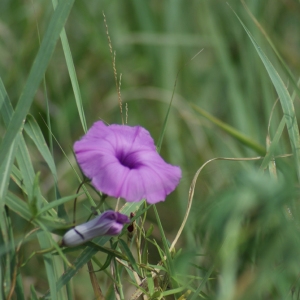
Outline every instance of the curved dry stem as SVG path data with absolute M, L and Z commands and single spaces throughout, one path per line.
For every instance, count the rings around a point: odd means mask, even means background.
M 193 200 L 194 192 L 197 180 L 199 175 L 205 166 L 211 162 L 218 160 L 237 161 L 249 161 L 260 160 L 264 158 L 265 157 L 257 156 L 259 157 L 245 158 L 231 158 L 219 157 L 211 159 L 206 162 L 199 168 L 195 174 L 191 184 L 190 186 L 189 193 L 187 209 L 182 223 L 179 229 L 175 238 L 172 243 L 169 251 L 173 250 L 180 236 L 187 221 L 189 215 Z M 291 154 L 286 154 L 282 155 L 276 156 L 276 158 L 281 158 L 290 157 L 293 155 Z
M 188 201 L 187 208 L 184 218 L 175 238 L 172 243 L 169 251 L 171 251 L 174 249 L 177 242 L 180 236 L 181 235 L 187 221 L 190 211 L 192 205 L 195 187 L 198 177 L 201 172 L 205 166 L 211 162 L 218 160 L 239 161 L 246 161 L 259 160 L 264 158 L 259 156 L 260 157 L 246 158 L 231 158 L 219 157 L 211 159 L 204 163 L 197 171 L 192 181 L 189 191 Z

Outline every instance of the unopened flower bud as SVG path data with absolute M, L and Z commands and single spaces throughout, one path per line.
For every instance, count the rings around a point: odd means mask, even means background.
M 62 245 L 70 247 L 77 246 L 91 240 L 96 237 L 100 236 L 111 235 L 118 235 L 122 230 L 125 223 L 130 223 L 130 219 L 125 215 L 118 212 L 112 211 L 107 211 L 90 221 L 74 227 L 67 232 L 63 237 L 62 241 Z

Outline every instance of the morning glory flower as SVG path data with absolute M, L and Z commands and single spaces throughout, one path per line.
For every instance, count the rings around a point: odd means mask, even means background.
M 103 213 L 92 220 L 74 227 L 67 232 L 63 237 L 62 241 L 62 245 L 70 247 L 77 246 L 95 238 L 95 237 L 109 235 L 107 236 L 111 236 L 118 235 L 122 230 L 125 223 L 130 223 L 130 219 L 125 215 L 118 212 L 112 211 L 111 210 Z
M 89 130 L 86 135 L 74 144 L 74 149 L 77 161 L 84 174 L 89 178 L 96 189 L 110 196 L 117 198 L 121 197 L 130 202 L 135 202 L 145 199 L 152 204 L 165 200 L 166 196 L 174 190 L 180 181 L 181 175 L 181 171 L 179 167 L 171 165 L 165 162 L 157 152 L 154 142 L 148 131 L 142 127 L 138 126 L 117 125 L 115 124 L 107 126 L 101 121 L 97 121 Z

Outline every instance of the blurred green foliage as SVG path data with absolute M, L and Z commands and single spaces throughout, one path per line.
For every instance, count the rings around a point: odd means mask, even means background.
M 295 188 L 290 180 L 285 180 L 279 183 L 268 176 L 249 171 L 239 173 L 235 186 L 218 193 L 203 203 L 201 207 L 194 215 L 194 219 L 201 214 L 201 219 L 194 224 L 198 230 L 198 236 L 201 240 L 202 248 L 206 255 L 204 265 L 208 262 L 215 264 L 215 268 L 207 287 L 209 293 L 214 293 L 219 283 L 219 299 L 299 299 L 299 269 L 295 262 L 300 254 L 299 223 L 299 190 Z
M 206 161 L 215 157 L 252 157 L 258 154 L 197 113 L 189 103 L 196 105 L 234 128 L 258 144 L 265 146 L 269 121 L 271 140 L 283 115 L 279 102 L 271 111 L 277 98 L 275 90 L 266 71 L 245 31 L 224 0 L 149 0 L 131 0 L 117 1 L 103 0 L 99 1 L 76 1 L 65 27 L 75 66 L 88 127 L 99 118 L 109 123 L 121 123 L 111 57 L 102 11 L 104 11 L 116 57 L 117 73 L 122 73 L 121 90 L 123 102 L 128 104 L 128 125 L 140 124 L 148 129 L 157 142 L 174 87 L 176 82 L 174 99 L 161 152 L 166 160 L 181 167 L 183 171 L 183 178 L 177 190 L 166 201 L 157 206 L 167 238 L 173 240 L 186 210 L 189 186 L 196 171 Z M 195 192 L 193 207 L 182 239 L 176 248 L 183 248 L 183 253 L 175 258 L 175 270 L 204 278 L 212 269 L 201 293 L 209 299 L 298 299 L 299 221 L 298 193 L 293 160 L 289 158 L 277 158 L 278 183 L 257 173 L 260 162 L 229 162 L 217 161 L 208 165 L 200 175 Z M 56 166 L 59 194 L 63 196 L 75 195 L 78 185 L 78 180 L 61 150 L 65 151 L 72 165 L 76 165 L 72 152 L 72 144 L 84 134 L 79 117 L 61 43 L 59 41 L 45 76 L 46 89 L 41 84 L 30 111 L 37 121 L 49 146 L 51 138 L 45 122 L 47 118 L 47 100 L 49 105 L 52 132 L 59 144 L 53 141 L 53 155 Z M 0 0 L 0 75 L 13 105 L 17 103 L 38 50 L 53 11 L 51 1 Z M 267 33 L 297 80 L 300 67 L 300 34 L 300 2 L 293 0 L 280 1 L 264 0 L 247 1 L 250 10 Z M 293 90 L 289 85 L 289 78 L 267 41 L 266 37 L 256 26 L 239 0 L 228 0 L 230 5 L 246 25 L 276 69 L 292 94 Z M 31 140 L 25 135 L 27 145 L 36 173 L 40 172 L 39 181 L 42 195 L 49 201 L 56 197 L 54 180 L 42 156 Z M 34 283 L 36 291 L 43 293 L 49 290 L 41 256 L 35 256 L 22 270 L 26 295 L 30 295 L 29 286 Z M 92 299 L 93 294 L 87 274 L 82 270 L 74 279 L 75 299 Z M 12 212 L 11 217 L 16 240 L 20 240 L 31 226 Z M 291 146 L 285 130 L 275 154 L 291 153 Z M 33 240 L 21 249 L 24 260 L 40 246 Z M 83 200 L 79 204 L 78 219 L 87 215 L 89 202 Z M 156 248 L 150 245 L 150 262 L 157 264 L 159 257 Z M 145 230 L 156 222 L 153 212 L 149 211 Z M 10 190 L 17 194 L 23 195 L 18 186 L 11 181 Z M 73 207 L 70 201 L 65 207 L 71 217 Z M 295 110 L 298 117 L 299 98 L 295 99 Z M 159 230 L 153 230 L 153 237 L 160 239 Z M 197 285 L 194 281 L 191 285 L 196 291 L 201 282 L 200 278 Z M 0 133 L 4 135 L 5 127 L 1 119 Z M 190 61 L 200 49 L 205 49 L 196 57 Z M 190 253 L 202 255 L 194 258 Z M 129 295 L 133 287 L 128 287 Z

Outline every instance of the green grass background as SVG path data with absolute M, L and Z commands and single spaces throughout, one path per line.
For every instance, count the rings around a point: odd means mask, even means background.
M 254 157 L 262 155 L 252 143 L 265 150 L 269 121 L 272 140 L 283 115 L 280 102 L 272 109 L 278 97 L 266 69 L 249 37 L 232 10 L 238 15 L 275 68 L 291 95 L 295 90 L 292 80 L 297 81 L 300 67 L 299 53 L 300 43 L 300 2 L 292 0 L 283 1 L 261 0 L 246 1 L 250 10 L 268 35 L 277 50 L 283 58 L 285 65 L 280 62 L 264 35 L 254 23 L 240 1 L 228 1 L 232 9 L 222 0 L 116 1 L 75 1 L 65 26 L 77 76 L 87 128 L 100 119 L 110 123 L 121 123 L 110 52 L 102 12 L 105 13 L 113 48 L 116 53 L 116 72 L 122 73 L 121 90 L 123 102 L 128 104 L 128 125 L 141 125 L 149 130 L 155 141 L 158 141 L 175 83 L 176 87 L 161 153 L 167 161 L 182 168 L 183 177 L 176 191 L 157 207 L 167 238 L 173 239 L 182 221 L 187 205 L 189 187 L 196 172 L 207 160 L 217 157 Z M 276 159 L 279 184 L 260 177 L 257 171 L 262 161 L 214 161 L 204 168 L 198 179 L 191 213 L 177 248 L 183 248 L 186 253 L 193 251 L 204 256 L 193 256 L 194 268 L 187 267 L 188 256 L 182 257 L 185 272 L 209 279 L 204 281 L 203 297 L 210 299 L 297 299 L 298 271 L 295 266 L 299 261 L 299 237 L 283 212 L 285 207 L 293 210 L 293 218 L 297 220 L 297 162 L 292 158 Z M 61 42 L 58 41 L 46 72 L 44 84 L 40 84 L 29 110 L 36 120 L 54 157 L 60 196 L 74 195 L 78 186 L 78 179 L 61 150 L 64 150 L 72 165 L 76 166 L 71 145 L 84 134 Z M 53 13 L 51 1 L 20 1 L 0 0 L 0 76 L 14 108 L 22 92 L 40 44 Z M 24 135 L 35 172 L 40 172 L 40 187 L 42 195 L 49 201 L 55 198 L 55 181 L 39 150 L 28 136 Z M 27 296 L 32 283 L 38 292 L 46 293 L 48 285 L 41 256 L 36 256 L 21 270 Z M 93 293 L 86 270 L 82 270 L 74 278 L 74 299 L 93 299 Z M 199 107 L 247 137 L 250 142 L 250 146 L 201 115 L 194 107 Z M 293 153 L 288 133 L 285 128 L 274 154 Z M 20 239 L 24 234 L 24 226 L 30 226 L 13 212 L 11 216 L 15 238 Z M 34 239 L 22 251 L 23 258 L 27 257 L 40 246 Z M 78 207 L 78 218 L 86 215 L 89 202 L 81 201 Z M 50 137 L 46 122 L 49 108 L 52 131 L 60 146 Z M 156 264 L 159 258 L 155 247 L 150 247 L 150 261 Z M 151 209 L 147 216 L 146 227 L 156 223 L 155 215 Z M 9 190 L 21 195 L 19 188 L 11 181 Z M 299 100 L 297 96 L 294 103 L 296 116 L 299 116 Z M 5 132 L 5 122 L 1 120 L 1 137 Z M 72 204 L 68 202 L 66 208 L 71 217 Z M 159 232 L 156 228 L 152 235 L 159 240 Z M 201 288 L 200 284 L 193 283 L 194 289 Z M 285 67 L 290 69 L 293 78 L 286 72 Z M 203 48 L 198 57 L 190 59 Z

